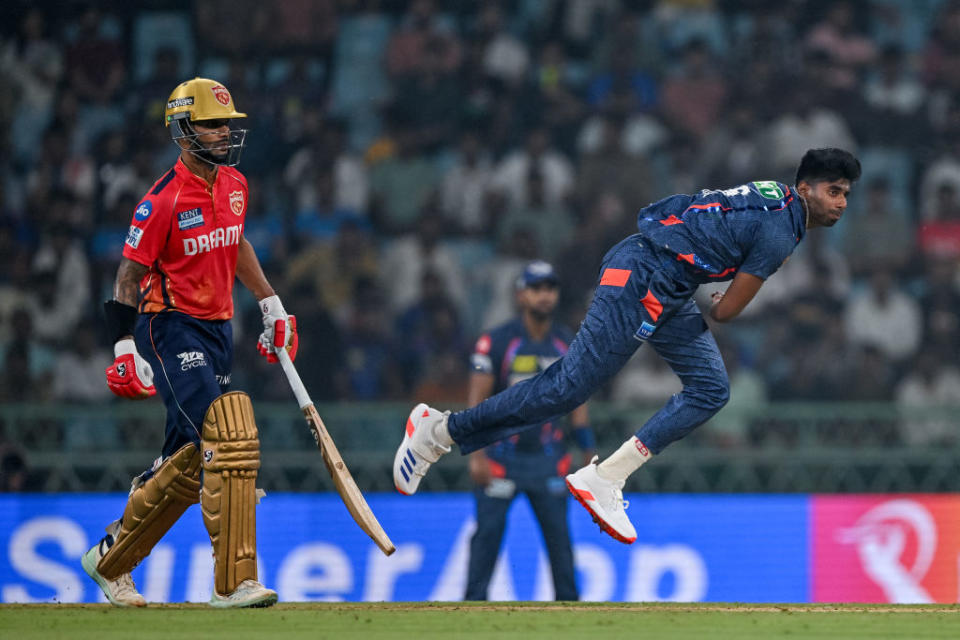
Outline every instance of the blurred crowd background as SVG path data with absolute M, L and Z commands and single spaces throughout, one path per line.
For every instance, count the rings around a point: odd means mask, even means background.
M 167 96 L 178 83 L 196 75 L 215 78 L 230 89 L 250 131 L 239 168 L 249 179 L 251 199 L 245 231 L 287 309 L 299 317 L 301 374 L 316 401 L 425 401 L 449 407 L 465 402 L 469 353 L 479 332 L 513 315 L 513 280 L 531 258 L 551 260 L 562 275 L 560 320 L 575 328 L 584 314 L 604 251 L 634 229 L 637 210 L 660 197 L 770 178 L 791 184 L 798 159 L 808 147 L 839 146 L 856 152 L 864 167 L 845 218 L 834 229 L 814 231 L 735 324 L 714 327 L 727 358 L 734 406 L 783 401 L 892 401 L 903 407 L 960 404 L 960 273 L 960 3 L 955 0 L 523 0 L 493 1 L 255 0 L 47 2 L 7 0 L 0 13 L 0 403 L 113 403 L 102 373 L 111 360 L 100 307 L 111 291 L 127 227 L 138 200 L 178 157 L 162 118 Z M 255 353 L 261 318 L 251 294 L 237 287 L 235 385 L 259 400 L 290 401 L 287 383 Z M 657 405 L 679 389 L 679 382 L 649 348 L 643 350 L 597 399 L 616 403 Z M 882 436 L 884 444 L 949 445 L 958 441 L 954 420 L 909 420 Z M 750 446 L 750 429 L 719 418 L 710 435 L 723 445 Z

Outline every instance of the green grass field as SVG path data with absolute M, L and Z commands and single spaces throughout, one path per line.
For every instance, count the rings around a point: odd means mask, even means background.
M 348 639 L 497 638 L 525 640 L 608 639 L 821 638 L 890 638 L 907 639 L 960 637 L 960 606 L 935 605 L 811 605 L 691 604 L 433 603 L 306 603 L 279 605 L 270 609 L 226 611 L 211 609 L 203 605 L 156 605 L 140 610 L 123 610 L 104 605 L 0 605 L 0 637 L 4 640 L 62 639 L 121 640 L 219 638 L 226 640 L 282 638 L 287 639 Z

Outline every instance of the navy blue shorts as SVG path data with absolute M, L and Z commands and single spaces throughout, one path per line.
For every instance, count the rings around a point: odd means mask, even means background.
M 135 331 L 135 339 L 139 353 L 153 368 L 155 386 L 166 407 L 167 414 L 163 457 L 170 456 L 187 443 L 193 442 L 199 449 L 203 418 L 210 403 L 229 389 L 233 355 L 232 327 L 229 320 L 204 321 L 178 312 L 154 313 L 139 316 Z

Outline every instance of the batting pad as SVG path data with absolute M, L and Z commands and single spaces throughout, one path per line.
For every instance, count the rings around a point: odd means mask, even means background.
M 201 441 L 203 473 L 201 500 L 204 522 L 212 542 L 215 561 L 215 591 L 221 595 L 230 595 L 244 579 L 257 579 L 256 550 L 255 484 L 260 463 L 259 442 L 251 401 L 247 394 L 237 391 L 222 395 L 212 402 L 204 418 Z
M 113 580 L 133 570 L 150 552 L 154 546 L 187 509 L 191 505 L 199 502 L 200 485 L 200 457 L 194 444 L 187 444 L 161 463 L 152 476 L 131 492 L 114 543 L 100 560 L 96 569 L 106 580 Z

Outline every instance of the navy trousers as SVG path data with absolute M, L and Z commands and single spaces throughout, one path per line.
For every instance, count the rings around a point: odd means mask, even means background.
M 647 341 L 670 366 L 684 384 L 682 389 L 635 434 L 655 454 L 713 416 L 729 399 L 729 381 L 716 343 L 692 297 L 697 286 L 684 280 L 681 266 L 672 264 L 637 235 L 632 235 L 613 247 L 603 259 L 597 290 L 583 323 L 565 355 L 539 375 L 512 386 L 469 409 L 451 415 L 448 422 L 450 434 L 465 455 L 535 425 L 564 416 L 585 401 L 624 366 L 637 348 Z
M 166 458 L 188 443 L 194 443 L 199 451 L 203 419 L 209 404 L 229 389 L 233 355 L 232 330 L 229 320 L 205 321 L 177 312 L 140 315 L 135 330 L 135 339 L 139 353 L 153 367 L 155 388 L 166 406 L 166 428 L 162 456 Z
M 540 526 L 551 567 L 556 600 L 574 601 L 579 599 L 575 578 L 574 561 L 567 519 L 568 493 L 562 479 L 555 476 L 544 481 L 540 486 L 520 489 L 526 495 Z M 506 497 L 492 497 L 479 487 L 475 491 L 477 528 L 471 540 L 465 600 L 487 600 L 489 585 L 501 547 L 509 509 L 517 494 Z

